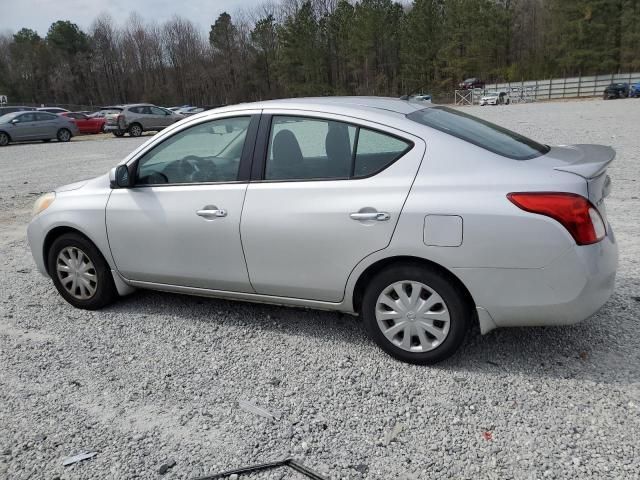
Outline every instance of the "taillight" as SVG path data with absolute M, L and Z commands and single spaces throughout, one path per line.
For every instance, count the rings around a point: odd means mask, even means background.
M 567 229 L 578 245 L 587 245 L 596 243 L 604 238 L 606 231 L 604 221 L 594 205 L 587 199 L 579 195 L 571 193 L 539 192 L 520 192 L 516 193 L 510 193 L 506 196 L 510 201 L 523 210 L 553 218 Z

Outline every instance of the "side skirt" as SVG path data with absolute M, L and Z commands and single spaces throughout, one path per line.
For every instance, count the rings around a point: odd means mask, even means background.
M 250 302 L 294 307 L 300 307 L 320 310 L 335 311 L 340 311 L 345 313 L 356 314 L 342 303 L 336 303 L 303 299 L 236 292 L 207 289 L 203 288 L 179 286 L 149 282 L 129 280 L 127 282 L 129 286 L 139 288 L 176 293 L 198 296 Z

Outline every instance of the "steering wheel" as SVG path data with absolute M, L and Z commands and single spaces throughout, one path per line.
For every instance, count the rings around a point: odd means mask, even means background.
M 155 171 L 146 177 L 146 183 L 149 184 L 154 184 L 169 183 L 169 181 L 168 177 L 164 173 L 156 171 Z

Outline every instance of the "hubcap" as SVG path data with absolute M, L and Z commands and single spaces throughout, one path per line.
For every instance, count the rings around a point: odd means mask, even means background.
M 57 258 L 56 267 L 58 278 L 64 287 L 75 299 L 86 300 L 90 298 L 95 294 L 97 287 L 97 273 L 93 264 L 87 255 L 81 250 L 76 247 L 66 247 L 60 251 Z
M 132 136 L 137 136 L 141 135 L 141 131 L 140 127 L 134 126 L 133 128 L 132 126 L 131 133 L 134 135 Z
M 67 132 L 66 130 L 62 130 L 59 135 L 59 139 L 62 141 L 67 141 L 69 138 L 69 132 Z
M 3 146 L 7 144 L 8 142 L 8 137 L 6 134 L 2 133 L 1 135 L 0 133 L 0 145 Z
M 440 295 L 433 289 L 422 283 L 414 281 L 401 281 L 392 284 L 382 291 L 377 300 L 375 308 L 376 319 L 379 327 L 386 338 L 396 346 L 406 351 L 419 353 L 433 350 L 442 344 L 448 335 L 450 327 L 450 315 L 446 304 Z

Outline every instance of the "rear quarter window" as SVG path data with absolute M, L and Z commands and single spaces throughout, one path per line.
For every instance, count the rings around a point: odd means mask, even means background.
M 549 147 L 502 127 L 459 111 L 445 107 L 433 107 L 417 111 L 407 115 L 409 119 L 461 139 L 499 155 L 516 160 L 528 160 L 545 154 L 549 151 Z

